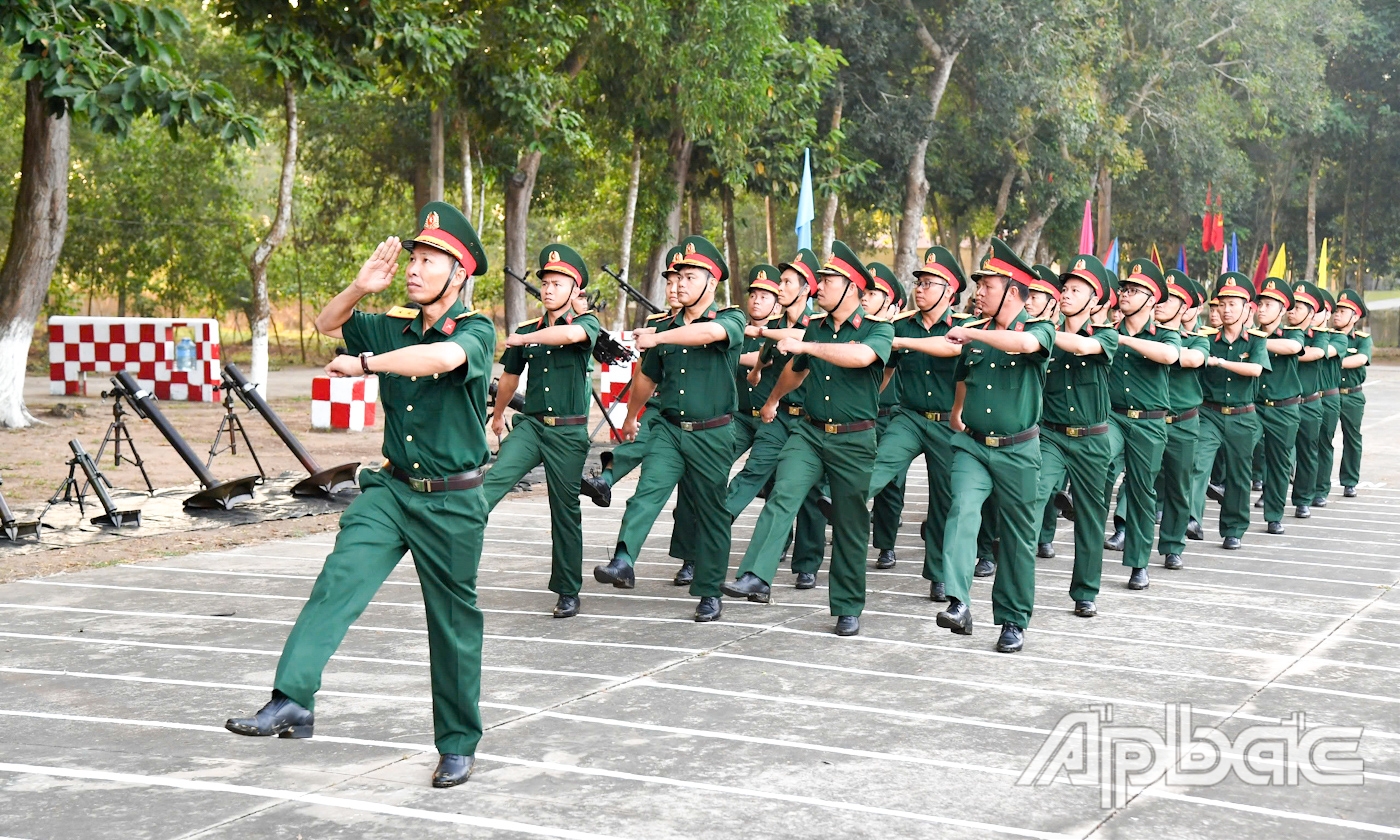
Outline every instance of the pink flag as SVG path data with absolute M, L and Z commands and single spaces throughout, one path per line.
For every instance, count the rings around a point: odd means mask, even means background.
M 1079 249 L 1079 253 L 1084 254 L 1094 254 L 1094 236 L 1091 209 L 1092 200 L 1086 200 L 1081 230 Z

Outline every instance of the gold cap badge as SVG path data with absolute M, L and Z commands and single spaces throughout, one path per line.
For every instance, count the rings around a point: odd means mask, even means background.
M 760 269 L 757 275 L 756 280 L 767 280 L 766 270 Z
M 551 251 L 549 255 L 549 262 L 556 262 L 560 261 L 560 254 L 556 251 Z
M 424 230 L 432 230 L 439 229 L 440 225 L 440 221 L 438 213 L 436 211 L 432 211 L 427 216 L 424 223 Z
M 1074 267 L 1077 270 L 1086 269 L 1086 262 L 1082 259 L 1077 261 Z
M 689 242 L 686 246 L 685 251 L 686 255 L 693 255 L 696 251 L 695 245 L 693 242 Z

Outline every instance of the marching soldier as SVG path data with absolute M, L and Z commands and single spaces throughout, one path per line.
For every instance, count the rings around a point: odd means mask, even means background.
M 751 268 L 748 277 L 748 298 L 747 313 L 749 322 L 745 330 L 736 378 L 738 401 L 735 428 L 735 460 L 752 446 L 760 423 L 757 418 L 758 408 L 767 395 L 766 389 L 760 390 L 756 397 L 754 391 L 761 388 L 761 371 L 760 352 L 764 343 L 761 328 L 779 314 L 780 272 L 774 265 L 758 264 Z
M 508 339 L 490 428 L 501 442 L 496 461 L 483 482 L 488 511 L 493 509 L 525 474 L 543 462 L 550 505 L 552 554 L 550 590 L 559 595 L 553 614 L 558 619 L 578 614 L 583 544 L 579 498 L 572 482 L 582 472 L 590 444 L 587 427 L 591 388 L 589 373 L 592 348 L 601 327 L 592 311 L 576 314 L 574 304 L 590 281 L 587 266 L 578 253 L 568 246 L 556 243 L 540 251 L 538 276 L 545 315 L 523 322 Z M 506 438 L 504 412 L 527 366 L 530 372 L 524 412 L 514 418 L 511 434 Z
M 1210 355 L 1201 376 L 1204 412 L 1196 452 L 1191 496 L 1193 518 L 1203 523 L 1206 488 L 1218 453 L 1222 455 L 1223 488 L 1219 524 L 1223 549 L 1234 550 L 1241 547 L 1240 537 L 1247 531 L 1250 519 L 1251 460 L 1255 446 L 1262 435 L 1255 404 L 1258 379 L 1270 364 L 1264 332 L 1248 328 L 1249 310 L 1256 296 L 1252 280 L 1237 272 L 1221 274 L 1215 290 L 1221 322 L 1220 330 L 1210 337 Z
M 1260 500 L 1269 534 L 1282 534 L 1285 530 L 1281 521 L 1287 496 L 1289 480 L 1292 475 L 1299 419 L 1299 405 L 1303 400 L 1298 372 L 1298 356 L 1304 352 L 1303 331 L 1284 324 L 1285 315 L 1294 308 L 1294 297 L 1290 286 L 1284 279 L 1268 277 L 1259 291 L 1256 318 L 1260 331 L 1265 333 L 1270 366 L 1260 377 L 1256 399 L 1262 434 L 1265 472 L 1263 492 Z
M 1173 269 L 1165 273 L 1169 296 L 1154 311 L 1159 328 L 1178 331 L 1181 343 L 1178 363 L 1168 368 L 1169 386 L 1168 391 L 1167 440 L 1158 482 L 1158 493 L 1162 516 L 1158 537 L 1158 552 L 1164 556 L 1164 568 L 1175 571 L 1183 568 L 1182 556 L 1190 520 L 1191 481 L 1200 429 L 1200 406 L 1203 399 L 1199 373 L 1205 364 L 1211 332 L 1196 331 L 1196 324 L 1205 295 L 1204 289 L 1181 271 Z
M 1373 349 L 1371 334 L 1356 329 L 1359 320 L 1368 316 L 1368 309 L 1360 292 L 1347 288 L 1338 293 L 1332 322 L 1336 331 L 1347 337 L 1347 346 L 1341 362 L 1342 376 L 1340 387 L 1340 418 L 1343 435 L 1343 452 L 1339 474 L 1345 497 L 1354 497 L 1359 480 L 1362 449 L 1362 423 L 1366 402 L 1363 389 Z M 1327 479 L 1330 486 L 1330 474 Z
M 635 586 L 633 565 L 643 543 L 663 505 L 678 485 L 689 500 L 688 514 L 694 523 L 694 546 L 685 559 L 695 566 L 690 592 L 701 599 L 694 616 L 697 623 L 718 620 L 722 612 L 719 587 L 728 566 L 731 523 L 722 506 L 734 447 L 733 414 L 737 400 L 735 376 L 745 320 L 738 308 L 719 309 L 714 299 L 716 286 L 728 279 L 728 268 L 716 247 L 701 235 L 682 240 L 683 255 L 673 266 L 678 270 L 677 295 L 682 308 L 662 330 L 638 336 L 638 348 L 657 351 L 648 354 L 635 380 L 623 431 L 624 438 L 633 439 L 637 433 L 637 411 L 654 392 L 659 420 L 653 424 L 638 485 L 628 502 L 611 560 L 594 568 L 595 579 L 622 589 Z
M 1318 438 L 1322 420 L 1321 391 L 1319 381 L 1323 361 L 1331 341 L 1325 329 L 1327 317 L 1317 286 L 1307 281 L 1298 281 L 1293 285 L 1294 307 L 1288 312 L 1287 323 L 1290 328 L 1301 330 L 1302 352 L 1297 359 L 1297 373 L 1300 385 L 1299 423 L 1295 439 L 1292 502 L 1295 507 L 1295 517 L 1301 519 L 1310 518 L 1311 493 L 1317 482 Z
M 1320 372 L 1321 399 L 1323 416 L 1318 438 L 1318 464 L 1313 493 L 1312 507 L 1325 507 L 1332 487 L 1332 473 L 1334 465 L 1334 441 L 1340 420 L 1341 406 L 1340 388 L 1342 381 L 1342 363 L 1350 343 L 1348 337 L 1339 330 L 1328 330 L 1327 335 L 1330 341 L 1326 356 L 1318 363 L 1322 365 Z M 1326 289 L 1319 289 L 1324 307 L 1335 318 L 1336 300 Z
M 1156 483 L 1167 444 L 1168 370 L 1180 361 L 1180 334 L 1175 330 L 1161 328 L 1153 322 L 1153 309 L 1167 297 L 1167 283 L 1158 265 L 1147 258 L 1132 260 L 1118 289 L 1122 318 L 1117 327 L 1120 337 L 1111 377 L 1110 447 L 1114 458 L 1122 457 L 1124 469 L 1121 506 L 1125 527 L 1122 564 L 1131 569 L 1127 588 L 1140 591 L 1151 585 L 1147 570 L 1156 523 Z
M 893 336 L 892 325 L 869 318 L 860 304 L 860 293 L 872 285 L 870 272 L 845 243 L 835 240 L 831 259 L 821 269 L 817 304 L 828 314 L 809 323 L 803 340 L 784 338 L 776 349 L 793 356 L 760 411 L 764 423 L 774 422 L 781 399 L 801 385 L 804 389 L 805 422 L 797 424 L 781 451 L 773 488 L 760 515 L 735 581 L 723 585 L 724 593 L 732 597 L 765 596 L 775 574 L 781 550 L 801 504 L 826 475 L 830 482 L 832 553 L 829 581 L 829 610 L 837 619 L 835 633 L 844 637 L 857 634 L 865 600 L 865 562 L 870 526 L 867 496 L 876 451 L 875 432 L 880 387 Z
M 872 494 L 872 543 L 878 552 L 874 568 L 883 570 L 894 568 L 897 562 L 895 547 L 904 504 L 904 497 L 907 468 L 877 494 Z M 882 262 L 872 262 L 866 265 L 874 283 L 861 294 L 861 304 L 868 316 L 877 320 L 892 321 L 904 304 L 903 288 L 891 269 Z M 900 401 L 900 385 L 897 367 L 887 366 L 880 395 L 876 431 L 877 448 L 890 425 L 893 411 Z
M 963 348 L 955 375 L 957 383 L 951 428 L 964 434 L 953 435 L 950 483 L 952 501 L 944 531 L 944 568 L 949 608 L 937 614 L 937 624 L 959 635 L 970 635 L 974 624 L 968 599 L 985 500 L 997 499 L 999 542 L 997 572 L 992 591 L 993 621 L 1003 627 L 995 649 L 1009 653 L 1021 650 L 1033 608 L 1036 523 L 1041 509 L 1036 508 L 1037 474 L 1040 468 L 1039 426 L 1046 364 L 1055 340 L 1055 328 L 1047 321 L 1031 321 L 1024 310 L 1027 290 L 1035 275 L 1008 245 L 993 237 L 990 250 L 974 277 L 980 319 L 950 329 L 944 339 Z
M 925 542 L 923 577 L 930 582 L 930 600 L 946 602 L 942 544 L 947 513 L 952 502 L 949 481 L 954 433 L 950 425 L 955 389 L 954 375 L 961 348 L 943 339 L 949 330 L 971 317 L 952 310 L 967 282 L 958 260 L 945 247 L 933 246 L 924 254 L 924 264 L 914 271 L 914 309 L 895 317 L 890 367 L 897 367 L 901 383 L 898 407 L 893 411 L 887 428 L 879 437 L 868 496 L 874 498 L 906 472 L 919 454 L 925 455 L 929 487 L 928 518 L 920 533 Z
M 1107 502 L 1104 492 L 1111 453 L 1108 436 L 1110 407 L 1109 374 L 1120 341 L 1117 331 L 1090 323 L 1093 308 L 1108 297 L 1108 277 L 1102 263 L 1091 254 L 1075 255 L 1071 270 L 1053 279 L 1043 275 L 1032 289 L 1057 301 L 1065 321 L 1055 335 L 1044 386 L 1040 446 L 1041 461 L 1034 512 L 1045 509 L 1047 500 L 1068 481 L 1072 492 L 1075 552 L 1069 593 L 1077 616 L 1094 617 L 1102 570 Z M 1049 516 L 1050 538 L 1042 531 L 1041 542 L 1050 543 L 1055 526 L 1052 506 Z
M 486 272 L 487 257 L 469 221 L 451 204 L 431 201 L 420 210 L 420 234 L 401 243 L 411 251 L 405 278 L 408 297 L 421 308 L 395 307 L 382 316 L 355 310 L 362 297 L 386 290 L 394 279 L 401 242 L 392 236 L 378 246 L 350 286 L 331 300 L 315 320 L 318 331 L 344 341 L 351 354 L 339 356 L 325 367 L 331 376 L 382 375 L 380 397 L 385 409 L 384 466 L 359 473 L 362 493 L 341 516 L 341 529 L 279 658 L 272 699 L 252 718 L 227 720 L 228 730 L 244 735 L 308 738 L 314 734 L 314 700 L 324 667 L 349 628 L 405 554 L 411 551 L 420 581 L 428 625 L 435 742 L 441 756 L 431 781 L 435 787 L 450 787 L 468 780 L 482 729 L 479 701 L 483 617 L 476 603 L 476 575 L 487 518 L 481 468 L 489 456 L 485 432 L 487 391 L 495 345 L 495 329 L 490 317 L 464 309 L 457 296 L 467 277 Z

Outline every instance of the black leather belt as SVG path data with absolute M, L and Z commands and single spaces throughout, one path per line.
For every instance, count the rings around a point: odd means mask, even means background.
M 804 415 L 804 410 L 803 406 L 780 401 L 779 408 L 789 416 L 799 417 Z
M 587 415 L 568 416 L 559 416 L 543 414 L 530 415 L 540 422 L 547 426 L 564 426 L 585 425 L 588 421 Z
M 1308 403 L 1316 401 L 1322 399 L 1322 393 L 1323 392 L 1319 391 L 1314 393 L 1303 398 L 1303 403 Z
M 1330 389 L 1324 390 L 1320 393 L 1323 397 L 1332 396 L 1337 396 L 1340 392 L 1340 388 L 1334 388 Z
M 389 464 L 386 469 L 392 477 L 408 485 L 414 492 L 425 493 L 434 493 L 452 490 L 464 490 L 476 488 L 484 482 L 484 472 L 480 468 L 441 478 L 416 478 L 395 465 Z
M 1349 387 L 1343 387 L 1338 389 L 1340 394 L 1349 394 L 1361 392 L 1364 386 L 1361 384 Z
M 925 419 L 934 422 L 946 422 L 950 421 L 952 415 L 952 411 L 923 411 L 918 413 Z
M 1190 419 L 1198 416 L 1199 412 L 1199 408 L 1192 408 L 1177 415 L 1167 415 L 1166 422 L 1170 424 Z
M 892 411 L 892 406 L 881 406 L 878 410 L 878 417 L 885 417 L 890 415 Z
M 725 414 L 718 417 L 701 421 L 692 421 L 682 420 L 677 417 L 662 415 L 665 420 L 683 431 L 697 431 L 721 427 L 729 424 L 732 420 L 732 414 Z
M 1121 416 L 1125 416 L 1132 420 L 1146 419 L 1146 420 L 1163 418 L 1167 416 L 1168 412 L 1164 410 L 1152 410 L 1124 409 L 1114 408 L 1113 411 Z
M 808 415 L 807 419 L 809 423 L 829 434 L 840 434 L 867 430 L 876 427 L 876 420 L 866 420 L 843 424 L 825 422 Z
M 1281 400 L 1270 400 L 1266 399 L 1262 400 L 1262 404 L 1269 408 L 1282 407 L 1286 407 L 1302 403 L 1304 399 L 1301 395 L 1294 397 L 1288 398 Z
M 1065 435 L 1072 438 L 1076 438 L 1100 435 L 1109 432 L 1109 424 L 1106 423 L 1086 426 L 1072 426 L 1045 422 L 1040 424 L 1051 430 Z
M 1204 402 L 1202 406 L 1211 410 L 1226 416 L 1249 413 L 1255 412 L 1256 408 L 1253 403 L 1238 405 L 1223 405 L 1218 403 Z
M 975 440 L 985 446 L 993 448 L 999 448 L 1009 446 L 1038 438 L 1040 433 L 1039 426 L 1034 426 L 1022 432 L 1011 435 L 984 435 L 967 428 L 966 433 Z

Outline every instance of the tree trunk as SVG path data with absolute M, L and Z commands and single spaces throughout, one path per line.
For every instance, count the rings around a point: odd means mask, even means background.
M 766 262 L 773 263 L 776 252 L 776 244 L 775 225 L 772 196 L 766 194 L 764 198 L 766 243 Z
M 674 195 L 666 217 L 665 238 L 654 246 L 648 259 L 647 272 L 642 289 L 644 293 L 652 302 L 664 307 L 666 302 L 664 279 L 661 275 L 662 261 L 670 245 L 679 241 L 685 192 L 693 149 L 693 140 L 687 137 L 681 128 L 672 132 L 669 144 L 669 150 L 672 160 L 672 181 L 674 188 Z M 638 312 L 636 320 L 638 324 L 644 323 L 647 312 Z
M 1096 239 L 1096 244 L 1100 252 L 1106 256 L 1112 241 L 1111 230 L 1111 215 L 1113 178 L 1106 165 L 1102 165 L 1098 174 L 1098 213 Z
M 688 196 L 689 230 L 691 235 L 704 236 L 703 218 L 699 199 L 692 189 Z
M 951 71 L 959 52 L 955 50 L 942 50 L 942 56 L 936 62 L 936 72 L 929 77 L 929 114 L 923 135 L 915 145 L 905 171 L 905 200 L 899 227 L 899 236 L 895 249 L 895 276 L 902 278 L 909 277 L 917 266 L 915 251 L 923 225 L 923 213 L 929 186 L 925 171 L 927 149 L 933 135 L 941 100 L 946 90 Z
M 0 273 L 0 427 L 19 428 L 37 423 L 22 402 L 27 358 L 35 323 L 41 311 L 66 234 L 70 136 L 70 120 L 67 114 L 61 118 L 50 116 L 42 91 L 42 80 L 35 78 L 26 83 L 25 112 L 20 182 L 16 198 L 9 244 Z
M 636 213 L 640 182 L 642 157 L 642 146 L 640 140 L 634 139 L 622 229 L 622 238 L 619 260 L 620 264 L 619 271 L 621 277 L 631 283 L 630 270 Z M 629 298 L 620 288 L 613 323 L 616 330 L 624 329 L 627 306 Z
M 731 268 L 730 287 L 730 301 L 736 304 L 744 298 L 746 292 L 744 280 L 745 276 L 739 272 L 740 261 L 738 252 L 737 233 L 734 214 L 733 192 L 731 187 L 726 184 L 721 186 L 721 202 L 723 233 L 723 248 L 726 261 Z
M 1028 262 L 1035 262 L 1036 250 L 1039 244 L 1044 227 L 1060 202 L 1058 195 L 1050 200 L 1043 211 L 1034 215 L 1023 227 L 1011 246 L 1022 259 Z
M 974 267 L 979 266 L 990 247 L 990 240 L 1003 220 L 1009 204 L 1009 197 L 1018 169 L 1017 165 L 1013 162 L 1007 170 L 999 187 L 994 212 L 994 217 L 991 234 L 984 238 L 976 238 L 972 263 Z
M 505 266 L 523 277 L 528 267 L 527 244 L 529 210 L 542 153 L 538 151 L 525 151 L 520 155 L 515 169 L 507 180 L 505 192 Z M 504 295 L 505 323 L 509 326 L 524 320 L 526 312 L 525 292 L 522 285 L 507 277 L 503 283 Z
M 430 103 L 429 173 L 429 201 L 442 201 L 445 193 L 445 131 L 443 113 L 438 103 Z
M 831 257 L 832 242 L 836 238 L 835 231 L 839 199 L 837 192 L 834 188 L 828 194 L 822 218 L 822 234 L 820 259 L 825 261 Z M 836 90 L 836 95 L 830 127 L 830 132 L 834 133 L 840 129 L 844 99 L 844 83 L 838 79 Z M 833 169 L 833 178 L 841 175 L 839 166 Z
M 469 125 L 465 114 L 460 114 L 459 119 L 459 135 L 462 178 L 462 208 L 464 216 L 470 221 L 473 214 L 473 179 L 474 175 L 471 157 L 471 141 Z
M 1338 290 L 1347 288 L 1346 273 L 1349 241 L 1350 215 L 1349 211 L 1350 207 L 1354 165 L 1354 157 L 1348 155 L 1348 160 L 1342 214 L 1342 232 L 1338 257 L 1339 275 Z
M 268 332 L 271 315 L 267 278 L 267 267 L 271 257 L 288 232 L 291 218 L 298 138 L 296 89 L 291 79 L 284 81 L 284 115 L 286 126 L 282 165 L 278 185 L 277 209 L 271 228 L 250 257 L 249 266 L 252 288 L 250 327 L 251 335 L 251 368 L 248 378 L 261 390 L 266 391 L 268 368 Z
M 1304 279 L 1310 282 L 1317 282 L 1318 250 L 1316 231 L 1317 201 L 1317 191 L 1322 156 L 1320 151 L 1315 151 L 1313 157 L 1308 183 L 1307 198 L 1306 232 L 1307 238 L 1307 258 Z M 1322 282 L 1326 283 L 1326 278 L 1322 278 Z

